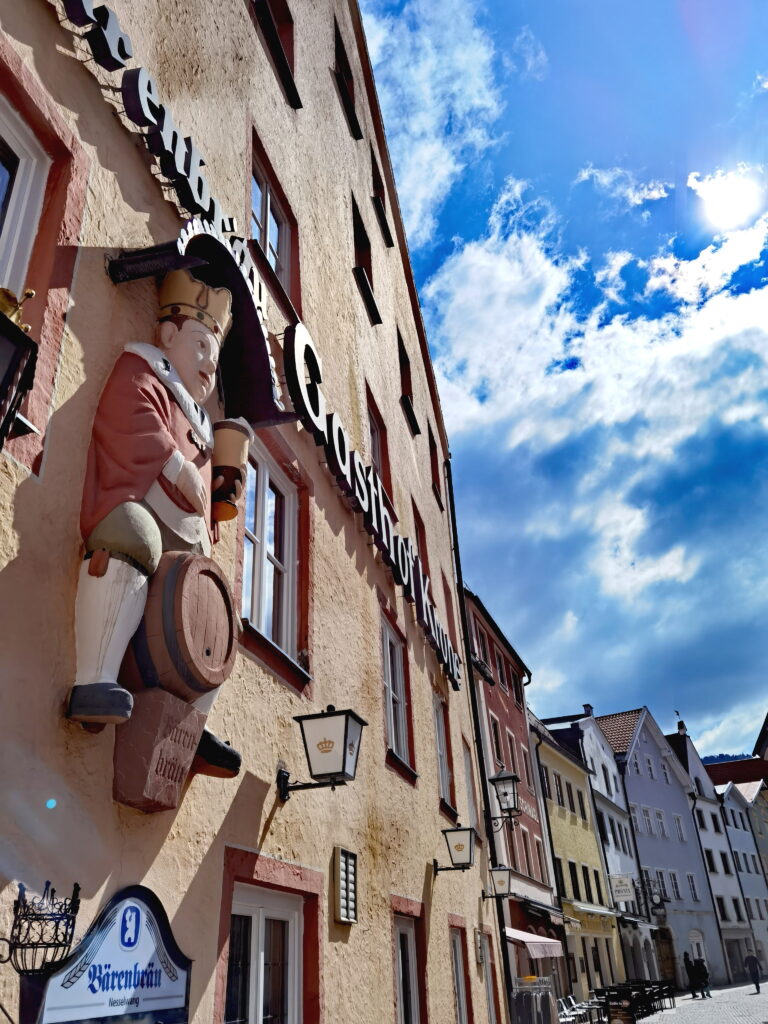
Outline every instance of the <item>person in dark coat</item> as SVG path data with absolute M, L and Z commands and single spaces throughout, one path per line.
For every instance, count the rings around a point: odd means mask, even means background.
M 701 957 L 694 960 L 693 967 L 695 982 L 701 993 L 702 998 L 712 998 L 709 983 L 709 972 L 705 962 Z
M 755 985 L 756 993 L 760 993 L 760 979 L 761 971 L 760 964 L 756 956 L 750 952 L 744 960 L 744 966 L 753 984 Z
M 689 986 L 692 998 L 698 998 L 697 992 L 698 986 L 696 980 L 696 973 L 694 965 L 690 958 L 689 952 L 685 951 L 683 958 L 683 963 L 688 979 Z

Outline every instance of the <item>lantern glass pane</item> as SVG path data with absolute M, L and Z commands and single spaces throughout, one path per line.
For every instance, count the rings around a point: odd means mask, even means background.
M 363 725 L 362 721 L 349 714 L 348 720 L 344 762 L 344 771 L 345 777 L 351 780 L 355 778 L 356 768 L 360 747 Z
M 508 895 L 510 891 L 510 870 L 506 868 L 491 869 L 491 874 L 493 889 L 495 895 Z
M 315 780 L 323 780 L 344 775 L 344 746 L 346 715 L 342 713 L 332 713 L 299 721 L 303 731 L 310 773 Z
M 449 855 L 453 866 L 458 867 L 471 866 L 474 861 L 474 828 L 458 828 L 443 831 L 445 836 L 449 851 Z

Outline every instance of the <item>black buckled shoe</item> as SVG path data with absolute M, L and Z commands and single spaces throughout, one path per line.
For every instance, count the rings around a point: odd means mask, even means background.
M 219 739 L 208 729 L 204 729 L 198 745 L 190 772 L 220 778 L 233 778 L 239 774 L 241 766 L 241 755 L 226 742 Z
M 73 686 L 71 690 L 67 715 L 69 719 L 86 725 L 99 724 L 122 724 L 130 718 L 134 703 L 132 694 L 114 682 L 99 682 Z

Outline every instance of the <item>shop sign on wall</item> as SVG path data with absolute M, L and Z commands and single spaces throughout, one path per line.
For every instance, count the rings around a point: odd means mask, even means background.
M 628 875 L 611 874 L 610 879 L 611 889 L 613 896 L 615 902 L 632 902 L 635 898 L 635 893 L 632 877 Z
M 347 496 L 354 509 L 362 514 L 363 523 L 390 569 L 397 584 L 403 587 L 406 598 L 415 605 L 417 619 L 446 673 L 457 689 L 461 677 L 460 660 L 438 616 L 430 594 L 430 579 L 422 570 L 422 562 L 413 543 L 396 532 L 387 504 L 381 479 L 373 466 L 366 467 L 360 454 L 350 446 L 349 437 L 338 413 L 327 411 L 325 398 L 320 387 L 322 380 L 321 360 L 307 329 L 300 323 L 287 329 L 285 336 L 285 370 L 288 387 L 297 414 L 318 445 L 324 448 L 329 468 L 342 492 Z
M 113 896 L 79 944 L 47 982 L 38 1024 L 88 1024 L 114 1017 L 154 1024 L 187 1024 L 191 960 L 180 951 L 175 941 L 164 908 L 155 894 L 143 886 L 136 885 L 124 889 Z

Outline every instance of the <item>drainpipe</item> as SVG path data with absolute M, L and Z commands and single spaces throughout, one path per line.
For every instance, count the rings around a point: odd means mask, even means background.
M 464 644 L 464 657 L 475 738 L 475 747 L 478 764 L 483 816 L 490 860 L 492 867 L 499 866 L 492 817 L 485 758 L 482 741 L 482 726 L 476 690 L 470 645 L 459 545 L 451 465 L 450 459 L 446 459 L 444 465 L 451 522 L 454 561 L 458 594 L 458 601 Z M 510 962 L 502 897 L 493 897 L 496 907 L 504 980 L 505 1001 L 508 1021 L 514 1021 L 512 1000 L 513 978 Z
M 747 922 L 753 942 L 753 951 L 756 952 L 757 948 L 756 938 L 752 923 L 752 919 L 749 913 L 740 874 L 728 832 L 728 825 L 724 802 L 724 794 L 716 794 L 717 798 L 720 804 L 720 811 L 723 822 L 723 826 L 736 876 L 740 891 Z M 746 853 L 744 857 L 746 861 Z
M 705 869 L 705 875 L 712 905 L 717 929 L 721 944 L 728 981 L 729 985 L 733 983 L 727 951 L 725 944 L 716 904 L 700 834 L 697 824 L 695 814 L 698 796 L 695 789 L 686 794 L 694 801 L 691 808 L 692 825 L 697 838 L 701 859 Z

